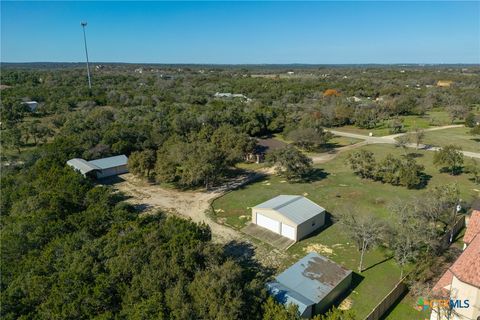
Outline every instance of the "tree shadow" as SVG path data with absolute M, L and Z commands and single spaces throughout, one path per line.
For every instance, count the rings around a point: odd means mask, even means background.
M 339 147 L 345 146 L 335 142 L 329 142 L 325 144 L 322 147 L 317 150 L 315 150 L 315 152 L 322 153 L 329 152 L 327 153 L 332 153 L 333 150 L 334 152 L 336 148 L 341 148 Z
M 391 257 L 387 257 L 380 261 L 376 263 L 375 263 L 368 267 L 362 270 L 364 271 L 361 272 L 364 272 L 371 269 L 388 261 L 394 258 L 392 257 L 394 256 L 389 256 Z
M 240 190 L 244 188 L 250 184 L 254 182 L 259 182 L 263 181 L 267 178 L 267 174 L 261 172 L 255 171 L 250 171 L 242 169 L 238 169 L 237 174 L 234 178 L 228 179 L 224 179 L 222 182 L 224 183 L 218 183 L 208 189 L 207 192 L 223 192 L 236 190 Z
M 420 173 L 420 183 L 418 184 L 414 187 L 411 189 L 417 190 L 426 188 L 426 187 L 431 179 L 433 177 L 430 175 L 425 173 L 425 172 L 421 172 L 423 173 Z
M 236 262 L 240 265 L 246 270 L 248 278 L 260 278 L 261 281 L 265 281 L 274 275 L 276 270 L 271 267 L 267 267 L 261 264 L 255 257 L 255 248 L 253 244 L 245 241 L 232 240 L 223 246 L 223 251 L 226 257 L 232 258 Z
M 302 241 L 309 238 L 317 236 L 319 234 L 332 226 L 336 221 L 333 217 L 329 212 L 325 212 L 325 222 L 323 226 L 315 230 L 311 233 L 305 236 L 306 237 L 299 241 Z
M 116 175 L 108 177 L 95 180 L 102 185 L 107 185 L 109 186 L 123 182 L 125 182 L 125 180 L 119 175 Z
M 446 173 L 452 176 L 456 176 L 460 175 L 463 171 L 463 167 L 461 166 L 457 166 L 452 170 L 451 168 L 445 167 L 440 168 L 440 172 L 442 173 Z
M 356 272 L 352 271 L 352 280 L 350 285 L 348 289 L 336 298 L 332 306 L 328 309 L 335 307 L 338 308 L 341 303 L 348 297 L 363 280 L 364 276 Z M 329 309 L 324 310 L 324 312 L 328 310 Z
M 419 158 L 424 157 L 424 154 L 416 152 L 413 152 L 406 154 L 405 157 L 410 158 Z
M 292 181 L 294 182 L 305 183 L 309 183 L 322 180 L 328 177 L 329 173 L 320 168 L 312 168 L 310 172 L 301 179 L 297 181 Z

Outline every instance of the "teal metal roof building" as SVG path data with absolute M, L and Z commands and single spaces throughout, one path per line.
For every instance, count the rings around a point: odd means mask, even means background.
M 267 283 L 267 288 L 270 293 L 279 302 L 286 305 L 292 303 L 296 305 L 302 317 L 308 318 L 320 313 L 325 312 L 335 301 L 340 296 L 348 290 L 350 286 L 352 278 L 352 271 L 345 268 L 339 265 L 325 257 L 315 253 L 310 253 L 276 277 L 274 281 Z
M 120 155 L 116 156 L 110 157 L 89 161 L 79 158 L 69 159 L 66 164 L 78 171 L 85 176 L 93 176 L 99 179 L 128 172 L 127 164 L 128 158 L 124 155 Z

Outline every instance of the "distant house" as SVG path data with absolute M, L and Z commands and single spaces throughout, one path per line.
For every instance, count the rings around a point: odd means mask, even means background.
M 345 268 L 339 265 L 325 257 L 315 253 L 310 253 L 277 276 L 274 281 L 267 283 L 266 287 L 271 295 L 280 303 L 287 305 L 291 303 L 297 306 L 302 317 L 309 318 L 315 315 L 327 311 L 338 298 L 349 289 L 352 279 L 352 271 Z
M 364 100 L 356 96 L 353 96 L 346 99 L 349 101 L 354 102 L 361 102 Z
M 121 174 L 129 172 L 127 166 L 128 159 L 125 155 L 120 155 L 111 157 L 88 161 L 79 158 L 69 159 L 66 164 L 78 171 L 86 177 L 94 177 L 98 179 Z
M 252 208 L 252 223 L 293 240 L 298 241 L 304 238 L 325 224 L 325 209 L 308 199 L 302 196 L 292 195 L 279 195 Z
M 23 103 L 28 107 L 31 112 L 35 112 L 38 106 L 38 102 L 36 101 L 28 101 Z
M 216 92 L 214 95 L 215 98 L 238 98 L 245 99 L 246 101 L 250 101 L 252 100 L 243 94 L 226 93 Z
M 457 299 L 462 301 L 464 308 L 457 307 L 452 310 L 449 308 L 436 307 L 432 309 L 430 320 L 462 319 L 480 319 L 480 202 L 476 202 L 473 207 L 473 211 L 470 217 L 464 237 L 464 250 L 458 258 L 448 269 L 438 281 L 432 290 L 434 297 L 438 299 L 450 299 L 456 301 Z M 465 307 L 464 300 L 469 300 L 469 308 Z
M 263 162 L 265 158 L 266 154 L 278 149 L 284 148 L 287 144 L 281 141 L 274 138 L 269 138 L 265 139 L 259 138 L 255 147 L 253 152 L 246 154 L 246 161 L 253 161 L 257 163 Z

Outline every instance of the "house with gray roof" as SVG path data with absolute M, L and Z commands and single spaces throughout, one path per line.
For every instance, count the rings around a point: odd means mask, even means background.
M 270 294 L 280 303 L 287 305 L 291 303 L 297 306 L 301 316 L 307 318 L 327 311 L 337 299 L 349 289 L 352 279 L 352 271 L 345 268 L 339 265 L 325 257 L 315 253 L 309 253 L 304 257 L 280 274 L 271 282 L 267 283 L 266 287 Z
M 98 178 L 98 179 L 121 174 L 129 172 L 127 166 L 128 158 L 124 155 L 120 155 L 116 156 L 110 157 L 88 161 L 79 158 L 69 159 L 66 164 L 78 171 L 86 177 L 89 176 Z
M 279 195 L 252 208 L 252 223 L 293 240 L 298 241 L 304 238 L 325 224 L 325 209 L 305 197 L 296 195 Z

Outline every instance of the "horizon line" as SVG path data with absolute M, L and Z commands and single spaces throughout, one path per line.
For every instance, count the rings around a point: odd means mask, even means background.
M 319 66 L 326 65 L 324 66 L 341 65 L 395 65 L 399 66 L 420 65 L 467 65 L 480 66 L 480 62 L 398 62 L 384 63 L 380 62 L 336 63 L 303 63 L 299 62 L 285 63 L 211 63 L 189 62 L 122 62 L 90 61 L 91 64 L 125 64 L 148 65 L 192 65 L 203 66 L 207 65 L 216 66 L 267 66 L 271 65 L 274 66 L 293 66 L 297 65 L 302 66 Z M 85 61 L 30 61 L 26 62 L 6 61 L 0 61 L 0 64 L 85 64 Z

